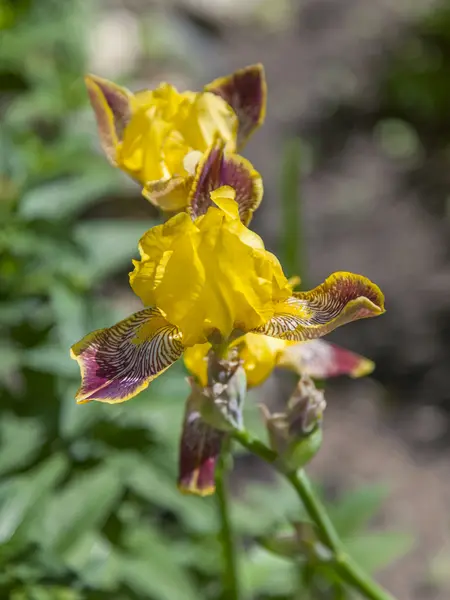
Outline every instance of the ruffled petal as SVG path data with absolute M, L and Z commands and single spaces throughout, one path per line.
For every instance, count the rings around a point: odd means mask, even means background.
M 304 341 L 320 337 L 340 326 L 359 319 L 377 316 L 384 313 L 384 297 L 379 288 L 368 279 L 362 276 L 344 272 L 337 272 L 327 278 L 325 282 L 308 292 L 296 292 L 288 299 L 275 305 L 274 316 L 263 326 L 253 331 L 266 335 L 287 340 Z
M 238 149 L 242 147 L 249 137 L 264 120 L 265 116 L 267 89 L 265 78 L 264 69 L 261 64 L 256 64 L 236 71 L 230 75 L 216 79 L 205 87 L 205 90 L 211 92 L 220 96 L 232 107 L 238 118 L 239 124 L 237 140 L 237 145 Z
M 96 117 L 100 141 L 103 149 L 109 160 L 115 164 L 117 155 L 117 144 L 122 140 L 124 130 L 131 118 L 132 110 L 132 94 L 127 90 L 105 79 L 92 75 L 86 75 L 85 81 L 89 96 L 90 101 Z
M 82 383 L 76 395 L 76 400 L 80 403 L 96 400 L 109 403 L 118 403 L 130 399 L 146 388 L 149 383 L 180 357 L 184 349 L 180 339 L 180 334 L 176 327 L 168 323 L 157 308 L 149 308 L 138 312 L 109 328 L 97 330 L 89 334 L 71 348 L 71 357 L 77 361 L 81 369 Z
M 316 379 L 324 379 L 341 375 L 347 375 L 353 378 L 361 377 L 372 373 L 375 367 L 374 363 L 366 358 L 327 341 L 317 339 L 307 342 L 295 344 L 288 342 L 282 352 L 279 353 L 276 366 L 292 370 L 301 375 L 307 375 Z
M 220 453 L 224 432 L 215 429 L 204 422 L 198 411 L 194 409 L 190 397 L 187 403 L 180 445 L 178 488 L 184 493 L 205 496 L 213 494 L 215 490 L 214 472 L 217 459 Z
M 254 212 L 258 207 L 262 199 L 263 191 L 262 178 L 249 161 L 238 155 L 232 154 L 226 155 L 223 141 L 217 140 L 202 157 L 197 166 L 195 176 L 188 199 L 188 210 L 194 219 L 206 213 L 209 207 L 213 206 L 210 193 L 223 186 L 229 186 L 235 190 L 235 200 L 238 205 L 240 219 L 246 226 L 250 221 Z

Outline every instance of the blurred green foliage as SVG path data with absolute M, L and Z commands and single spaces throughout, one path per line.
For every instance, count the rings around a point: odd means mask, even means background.
M 0 0 L 0 106 L 4 115 L 0 124 L 0 366 L 0 597 L 15 600 L 143 599 L 170 600 L 220 597 L 220 551 L 217 540 L 218 524 L 214 498 L 203 499 L 181 496 L 176 488 L 177 447 L 187 389 L 182 365 L 175 366 L 137 399 L 124 406 L 76 405 L 73 398 L 79 381 L 78 366 L 69 359 L 68 347 L 88 332 L 115 322 L 127 313 L 105 290 L 117 290 L 110 280 L 118 272 L 124 277 L 140 235 L 153 223 L 149 220 L 85 218 L 93 204 L 117 196 L 129 199 L 122 179 L 92 147 L 93 117 L 87 109 L 82 77 L 86 66 L 87 24 L 96 18 L 95 5 L 86 0 L 23 0 L 19 2 Z M 296 599 L 307 586 L 317 599 L 349 597 L 341 582 L 315 552 L 282 552 L 275 542 L 291 523 L 306 519 L 294 493 L 279 480 L 263 484 L 245 483 L 233 505 L 233 520 L 239 540 L 241 577 L 246 598 Z M 331 507 L 335 524 L 361 563 L 371 570 L 381 568 L 408 549 L 409 537 L 362 533 L 384 496 L 378 489 L 367 489 L 347 497 Z M 294 227 L 285 248 L 295 253 L 297 232 Z M 297 184 L 286 180 L 286 190 L 295 190 Z M 290 155 L 291 173 L 298 174 Z M 255 411 L 251 404 L 249 418 L 254 421 Z

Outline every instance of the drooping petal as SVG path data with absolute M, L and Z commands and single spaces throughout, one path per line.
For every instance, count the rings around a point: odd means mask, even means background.
M 379 288 L 368 279 L 362 276 L 344 272 L 337 272 L 327 278 L 325 282 L 310 291 L 294 293 L 291 297 L 275 306 L 274 316 L 263 326 L 253 331 L 266 335 L 287 340 L 304 341 L 320 337 L 340 326 L 359 319 L 377 316 L 384 313 L 384 297 Z
M 117 85 L 110 81 L 93 75 L 86 75 L 85 81 L 89 96 L 90 101 L 96 117 L 100 141 L 103 149 L 109 160 L 115 164 L 117 155 L 117 145 L 122 139 L 124 130 L 131 118 L 132 110 L 132 94 L 124 88 Z
M 180 357 L 184 349 L 180 339 L 180 334 L 176 327 L 168 323 L 157 308 L 147 308 L 123 320 L 110 328 L 97 330 L 89 334 L 71 348 L 71 357 L 77 361 L 81 369 L 82 383 L 76 395 L 76 399 L 80 403 L 96 400 L 109 403 L 119 403 L 131 398 L 147 387 L 149 383 Z
M 230 75 L 216 79 L 205 87 L 205 90 L 221 96 L 234 110 L 239 120 L 239 124 L 237 145 L 238 149 L 242 147 L 249 137 L 264 120 L 265 116 L 267 88 L 265 78 L 264 69 L 261 64 L 256 64 L 236 71 Z
M 250 222 L 253 213 L 258 207 L 261 201 L 263 193 L 262 178 L 249 161 L 236 154 L 225 154 L 224 142 L 218 139 L 203 156 L 198 163 L 193 184 L 188 199 L 188 210 L 194 219 L 206 213 L 209 207 L 213 206 L 210 193 L 223 186 L 229 186 L 235 190 L 235 199 L 238 205 L 240 219 L 246 225 Z
M 187 402 L 180 445 L 178 488 L 184 493 L 205 496 L 213 494 L 215 490 L 214 472 L 217 458 L 220 453 L 224 432 L 215 429 L 204 422 L 200 414 L 194 407 L 191 395 Z
M 288 343 L 277 358 L 277 366 L 292 370 L 301 375 L 307 375 L 316 379 L 324 379 L 341 375 L 347 375 L 353 378 L 362 377 L 371 373 L 376 365 L 368 359 L 339 346 L 322 340 L 318 339 L 296 344 Z

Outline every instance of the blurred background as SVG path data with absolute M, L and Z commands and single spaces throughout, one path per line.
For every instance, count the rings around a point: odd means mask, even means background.
M 187 389 L 183 364 L 177 364 L 132 402 L 119 406 L 74 405 L 79 370 L 68 354 L 68 347 L 91 330 L 112 324 L 140 307 L 126 281 L 139 236 L 160 218 L 131 181 L 108 165 L 99 148 L 93 114 L 88 105 L 82 75 L 89 71 L 136 89 L 169 81 L 181 89 L 198 89 L 212 79 L 257 61 L 265 65 L 269 91 L 266 123 L 251 140 L 245 153 L 264 177 L 265 198 L 251 225 L 282 258 L 289 276 L 297 267 L 308 284 L 315 285 L 336 269 L 368 275 L 386 293 L 387 314 L 380 319 L 349 325 L 330 338 L 376 361 L 377 369 L 370 379 L 328 381 L 323 447 L 309 468 L 349 549 L 401 600 L 446 600 L 450 593 L 450 455 L 449 450 L 450 262 L 450 3 L 425 0 L 0 0 L 0 598 L 19 600 L 139 599 L 164 600 L 217 599 L 221 594 L 216 500 L 181 496 L 176 489 L 177 447 Z M 240 543 L 239 561 L 246 598 L 259 600 L 340 599 L 351 596 L 304 556 L 291 561 L 268 550 L 264 541 L 303 517 L 297 499 L 275 475 L 252 457 L 239 455 L 233 472 L 233 519 Z M 279 404 L 292 390 L 292 378 L 276 373 L 263 387 L 251 393 L 247 405 L 249 427 L 262 434 L 256 402 Z

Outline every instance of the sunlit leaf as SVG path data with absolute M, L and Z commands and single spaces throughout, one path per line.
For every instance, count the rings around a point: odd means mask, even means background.
M 41 425 L 36 419 L 31 419 L 19 418 L 12 414 L 3 414 L 0 423 L 0 475 L 8 471 L 25 466 L 35 455 L 39 451 L 43 438 L 43 430 Z
M 379 570 L 394 562 L 409 552 L 414 547 L 414 538 L 411 534 L 405 533 L 398 533 L 386 532 L 384 533 L 370 533 L 349 538 L 345 542 L 347 550 L 357 561 L 360 566 L 370 572 L 374 572 Z
M 332 520 L 340 535 L 344 537 L 353 535 L 362 529 L 376 515 L 389 492 L 388 487 L 381 485 L 367 486 L 351 491 L 334 503 L 329 506 L 329 513 Z
M 107 465 L 90 470 L 74 479 L 53 497 L 48 507 L 48 512 L 42 524 L 42 541 L 46 546 L 61 554 L 68 550 L 79 538 L 91 529 L 101 527 L 106 520 L 117 501 L 123 489 L 123 484 L 116 469 Z
M 20 203 L 20 213 L 27 218 L 34 218 L 57 219 L 72 217 L 82 210 L 95 203 L 101 197 L 110 193 L 116 193 L 121 180 L 116 171 L 110 169 L 100 169 L 96 175 L 89 174 L 44 184 L 32 189 L 23 196 Z
M 20 541 L 35 539 L 37 521 L 42 517 L 42 509 L 48 500 L 48 495 L 65 472 L 67 465 L 65 458 L 61 454 L 56 454 L 25 475 L 6 480 L 0 485 L 0 541 L 4 542 L 14 537 Z

